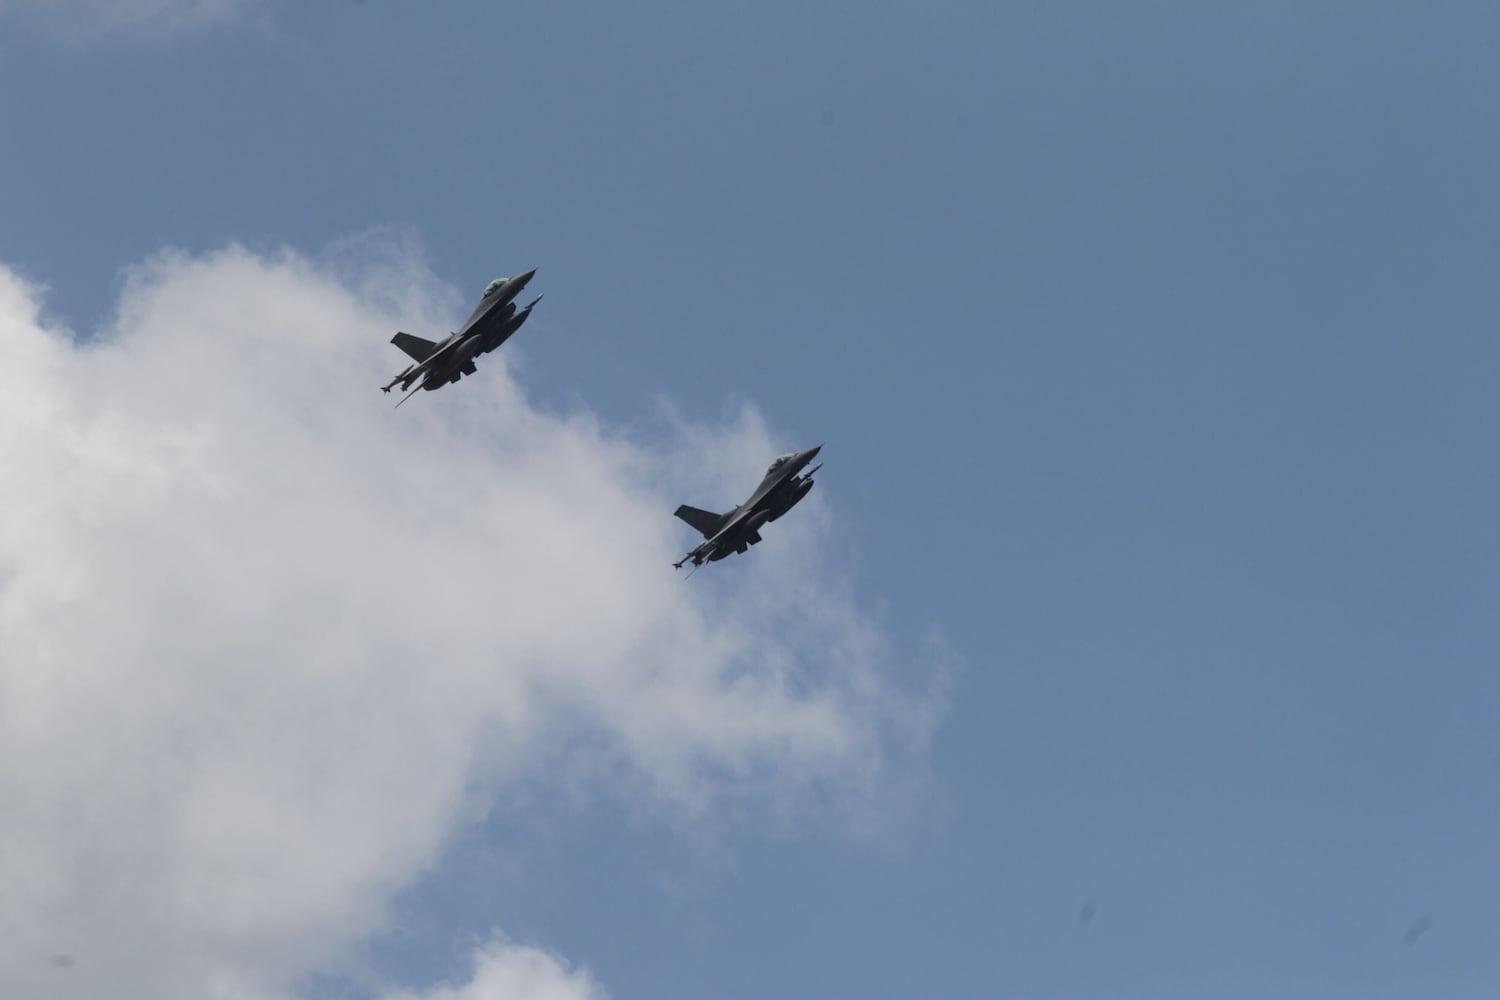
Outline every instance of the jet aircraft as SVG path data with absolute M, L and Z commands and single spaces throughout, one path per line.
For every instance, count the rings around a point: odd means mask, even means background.
M 802 475 L 797 475 L 821 450 L 820 444 L 808 450 L 780 456 L 772 462 L 760 484 L 746 502 L 722 515 L 683 505 L 674 514 L 700 532 L 706 540 L 673 565 L 679 569 L 690 560 L 696 568 L 708 561 L 717 561 L 733 553 L 744 553 L 748 547 L 762 541 L 759 530 L 765 524 L 782 516 L 804 497 L 815 483 L 811 476 L 821 468 L 822 462 Z
M 525 323 L 541 296 L 518 310 L 513 301 L 531 280 L 537 271 L 533 269 L 515 277 L 495 279 L 487 286 L 479 303 L 461 328 L 442 341 L 437 343 L 403 332 L 398 332 L 391 341 L 413 359 L 413 363 L 381 388 L 388 393 L 399 382 L 403 391 L 415 392 L 414 385 L 429 391 L 457 381 L 464 375 L 476 373 L 474 358 L 500 346 Z

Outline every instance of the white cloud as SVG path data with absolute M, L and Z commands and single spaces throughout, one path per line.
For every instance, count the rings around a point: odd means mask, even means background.
M 931 726 L 930 706 L 906 702 L 887 684 L 881 634 L 820 562 L 829 513 L 817 491 L 749 557 L 713 565 L 686 586 L 668 564 L 690 541 L 669 512 L 682 499 L 708 504 L 744 493 L 770 455 L 811 441 L 773 441 L 753 411 L 720 428 L 679 423 L 658 446 L 627 440 L 586 412 L 551 415 L 531 406 L 505 369 L 507 350 L 482 358 L 479 376 L 395 410 L 376 389 L 404 360 L 387 342 L 391 329 L 446 330 L 468 304 L 401 248 L 348 245 L 321 262 L 231 249 L 203 258 L 166 254 L 131 272 L 112 328 L 85 343 L 38 321 L 39 291 L 0 267 L 0 641 L 0 996 L 194 1000 L 273 997 L 380 927 L 391 897 L 438 861 L 447 838 L 509 784 L 584 773 L 582 795 L 616 787 L 683 818 L 728 811 L 746 803 L 771 814 L 801 800 L 860 802 L 886 781 L 891 758 Z M 572 337 L 541 312 L 517 338 Z M 532 953 L 501 950 L 505 970 L 539 960 Z
M 605 1000 L 607 995 L 584 970 L 570 972 L 563 961 L 539 949 L 512 945 L 500 938 L 476 952 L 472 977 L 464 986 L 441 986 L 421 993 L 401 992 L 387 994 L 382 1000 L 509 1000 L 514 997 L 532 1000 Z

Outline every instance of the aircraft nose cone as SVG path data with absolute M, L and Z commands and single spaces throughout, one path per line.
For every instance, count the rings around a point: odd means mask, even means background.
M 822 445 L 820 443 L 805 453 L 805 457 L 809 460 L 816 457 L 821 450 Z
M 516 280 L 518 288 L 524 287 L 535 275 L 537 269 L 534 268 L 516 277 Z

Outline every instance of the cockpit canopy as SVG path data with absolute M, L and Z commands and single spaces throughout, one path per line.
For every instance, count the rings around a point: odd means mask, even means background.
M 483 293 L 483 297 L 487 298 L 492 295 L 511 279 L 507 277 L 499 277 L 490 282 Z
M 780 456 L 773 460 L 767 471 L 768 475 L 778 470 L 794 457 L 793 452 Z

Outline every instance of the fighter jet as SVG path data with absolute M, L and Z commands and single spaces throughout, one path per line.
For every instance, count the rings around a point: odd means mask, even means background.
M 822 450 L 820 445 L 805 451 L 782 455 L 772 462 L 759 486 L 745 503 L 724 514 L 718 514 L 684 505 L 675 510 L 675 515 L 700 532 L 706 540 L 673 565 L 679 569 L 690 561 L 697 567 L 708 561 L 717 561 L 733 553 L 744 553 L 748 547 L 761 542 L 760 527 L 782 516 L 804 497 L 814 485 L 812 477 L 821 467 L 821 463 L 802 475 L 797 475 Z
M 457 381 L 464 375 L 476 373 L 474 358 L 500 346 L 525 323 L 541 296 L 517 310 L 513 301 L 531 280 L 537 271 L 533 269 L 515 277 L 495 279 L 487 286 L 479 303 L 463 326 L 439 344 L 404 332 L 397 332 L 391 341 L 415 361 L 381 389 L 388 393 L 399 382 L 403 391 L 415 392 L 414 384 L 429 391 Z

